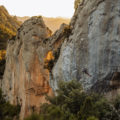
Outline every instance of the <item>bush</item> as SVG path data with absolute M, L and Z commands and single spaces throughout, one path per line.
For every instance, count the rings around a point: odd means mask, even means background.
M 5 59 L 5 57 L 6 51 L 4 50 L 0 50 L 0 78 L 1 80 L 4 73 L 6 60 Z
M 92 116 L 88 118 L 86 119 L 88 120 L 99 120 L 99 119 L 93 116 Z
M 47 70 L 51 71 L 54 65 L 54 56 L 52 51 L 49 51 L 46 56 L 44 60 L 44 68 L 49 69 Z
M 119 96 L 114 100 L 114 104 L 113 102 L 115 108 L 120 111 L 120 96 Z
M 34 113 L 27 118 L 24 120 L 42 120 L 38 114 Z
M 0 120 L 12 120 L 16 118 L 17 120 L 19 117 L 20 107 L 21 106 L 17 105 L 18 106 L 12 105 L 8 102 L 7 103 L 2 94 L 2 93 L 1 89 L 0 91 Z
M 48 52 L 44 60 L 44 68 L 49 70 L 50 73 L 51 71 L 54 66 L 54 65 L 57 61 L 60 54 L 60 48 L 56 49 L 58 50 L 50 51 Z
M 120 120 L 119 115 L 116 108 L 101 95 L 100 95 L 93 93 L 89 93 L 89 94 L 84 91 L 80 83 L 74 80 L 73 80 L 69 82 L 63 82 L 63 81 L 59 83 L 59 88 L 57 91 L 57 96 L 51 97 L 47 96 L 46 98 L 49 102 L 51 104 L 44 104 L 41 106 L 41 110 L 39 115 L 40 117 L 41 115 L 40 120 L 77 120 Z M 119 102 L 115 102 L 117 107 Z

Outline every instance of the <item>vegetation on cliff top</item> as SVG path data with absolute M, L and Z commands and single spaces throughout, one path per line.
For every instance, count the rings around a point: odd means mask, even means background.
M 39 114 L 33 113 L 32 115 L 25 119 L 26 120 L 120 120 L 120 98 L 118 98 L 112 103 L 105 99 L 102 95 L 98 95 L 93 93 L 87 93 L 83 90 L 81 85 L 79 82 L 75 81 L 70 81 L 72 82 L 61 82 L 59 85 L 59 90 L 57 90 L 57 96 L 52 97 L 48 97 L 47 95 L 46 99 L 51 103 L 49 104 L 44 104 L 41 106 L 41 110 Z
M 59 17 L 55 18 L 50 17 L 52 18 L 42 16 L 45 23 L 48 28 L 50 28 L 51 31 L 52 29 L 53 34 L 58 28 L 59 30 L 59 28 L 62 23 L 69 24 L 70 20 L 71 19 Z M 31 18 L 27 16 L 23 17 L 18 17 L 17 15 L 17 19 L 23 23 L 24 21 L 29 19 Z
M 12 36 L 15 36 L 18 28 L 19 28 L 19 27 L 21 23 L 21 21 L 20 23 L 14 15 L 14 17 L 10 16 L 8 12 L 5 8 L 4 6 L 0 6 L 0 49 L 5 49 L 6 47 L 7 40 L 12 38 Z

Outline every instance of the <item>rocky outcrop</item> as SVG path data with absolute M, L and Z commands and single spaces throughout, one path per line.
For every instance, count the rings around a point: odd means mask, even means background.
M 60 27 L 62 23 L 69 24 L 70 20 L 69 18 L 65 18 L 59 17 L 55 18 L 51 17 L 53 18 L 47 17 L 42 16 L 43 19 L 47 27 L 51 29 L 50 30 L 54 33 L 58 28 L 59 30 L 59 26 Z M 19 17 L 17 15 L 17 20 L 21 21 L 22 23 L 27 20 L 31 18 L 29 16 Z
M 46 102 L 45 98 L 45 94 L 52 95 L 52 90 L 50 86 L 49 85 L 49 73 L 47 69 L 44 69 L 44 59 L 48 51 L 48 50 L 47 46 L 46 48 L 44 42 L 47 38 L 51 36 L 51 32 L 45 25 L 43 21 L 42 17 L 34 17 L 30 19 L 24 22 L 24 23 L 18 30 L 17 36 L 16 36 L 15 40 L 10 40 L 8 43 L 6 58 L 6 67 L 3 80 L 2 83 L 2 89 L 5 95 L 6 95 L 6 99 L 12 103 L 13 104 L 20 104 L 21 106 L 21 119 L 26 116 L 32 111 L 39 111 L 39 107 L 42 103 Z
M 81 82 L 86 90 L 90 89 L 101 93 L 110 93 L 109 95 L 113 97 L 115 94 L 119 93 L 120 83 L 119 74 L 120 76 L 120 20 L 120 0 L 83 0 L 76 11 L 70 23 L 71 33 L 68 37 L 63 43 L 60 51 L 60 55 L 57 61 L 52 70 L 52 72 L 51 85 L 54 90 L 54 92 L 57 88 L 58 81 L 62 80 L 67 81 L 75 79 Z
M 15 40 L 10 40 L 7 49 L 7 54 L 6 67 L 2 84 L 2 88 L 5 95 L 6 93 L 6 98 L 12 103 L 21 104 L 21 116 L 22 118 L 30 112 L 38 109 L 41 103 L 46 102 L 44 94 L 52 95 L 52 91 L 55 92 L 58 87 L 58 82 L 62 80 L 69 81 L 75 79 L 81 82 L 83 86 L 86 90 L 90 90 L 101 93 L 105 93 L 107 97 L 113 98 L 119 93 L 120 89 L 120 20 L 120 0 L 82 0 L 75 13 L 71 21 L 70 25 L 63 24 L 58 31 L 57 31 L 51 36 L 51 32 L 45 25 L 41 17 L 34 17 L 31 19 L 26 21 L 20 28 L 17 35 Z

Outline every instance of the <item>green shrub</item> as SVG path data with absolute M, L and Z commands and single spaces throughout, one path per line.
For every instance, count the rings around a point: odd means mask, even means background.
M 0 50 L 0 79 L 2 79 L 4 73 L 6 60 L 5 58 L 6 52 L 5 50 Z
M 114 104 L 113 102 L 115 108 L 120 111 L 120 96 L 119 96 L 114 100 Z
M 117 108 L 114 107 L 114 105 L 117 106 L 119 103 L 119 99 L 117 103 L 116 101 L 115 104 L 113 105 L 102 96 L 94 93 L 86 93 L 83 89 L 80 83 L 74 80 L 73 80 L 69 82 L 63 82 L 63 81 L 59 83 L 59 88 L 57 91 L 57 96 L 51 97 L 47 96 L 46 98 L 49 102 L 51 104 L 44 104 L 41 106 L 41 110 L 39 115 L 40 119 L 41 120 L 120 120 L 119 114 L 118 113 Z
M 92 116 L 88 118 L 86 119 L 88 120 L 99 120 L 99 119 L 93 116 Z
M 18 119 L 19 117 L 20 110 L 20 106 L 18 104 L 17 106 L 13 105 L 11 105 L 8 101 L 7 103 L 2 94 L 2 93 L 1 89 L 0 91 L 0 120 L 13 120 L 14 118 Z
M 27 120 L 42 120 L 38 114 L 34 113 L 33 114 L 26 118 L 24 119 Z

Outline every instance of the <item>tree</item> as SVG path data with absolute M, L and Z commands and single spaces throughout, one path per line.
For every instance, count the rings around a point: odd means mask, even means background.
M 16 118 L 17 120 L 19 118 L 20 106 L 19 105 L 15 106 L 17 105 L 12 105 L 4 99 L 4 96 L 2 95 L 2 91 L 0 88 L 0 120 L 12 120 Z
M 89 117 L 88 116 L 87 120 L 99 120 L 99 119 L 93 116 Z
M 59 89 L 57 91 L 57 96 L 49 97 L 48 95 L 46 98 L 50 104 L 44 104 L 41 106 L 41 110 L 39 115 L 40 117 L 38 120 L 77 120 L 118 120 L 120 119 L 118 114 L 117 111 L 113 105 L 109 102 L 101 95 L 100 95 L 93 93 L 88 93 L 84 91 L 81 85 L 78 81 L 72 80 L 73 81 L 65 82 L 61 81 L 58 86 Z M 34 120 L 32 119 L 26 119 L 29 120 Z
M 6 60 L 5 59 L 6 51 L 4 50 L 0 50 L 0 80 L 2 78 L 4 73 Z

